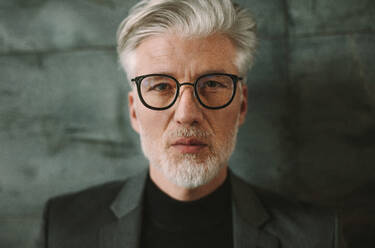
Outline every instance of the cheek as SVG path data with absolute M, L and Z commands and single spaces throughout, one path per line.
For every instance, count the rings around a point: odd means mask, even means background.
M 138 117 L 138 121 L 139 125 L 141 138 L 142 138 L 149 141 L 150 142 L 156 143 L 160 142 L 163 133 L 165 121 L 160 113 L 152 110 L 147 109 L 143 108 L 139 109 Z
M 157 135 L 158 131 L 157 124 L 155 124 L 155 122 L 149 115 L 145 114 L 141 114 L 139 117 L 139 121 L 140 133 L 143 135 L 141 136 L 146 136 L 154 139 Z
M 229 130 L 234 128 L 235 125 L 238 124 L 238 119 L 240 115 L 240 113 L 241 105 L 240 98 L 237 94 L 237 96 L 233 101 L 228 107 L 224 108 L 220 114 L 220 121 L 218 121 L 220 125 Z
M 238 127 L 239 121 L 239 111 L 228 109 L 228 111 L 225 111 L 219 114 L 216 114 L 215 118 L 212 119 L 211 124 L 213 126 L 215 135 L 217 139 L 223 142 L 229 137 L 233 135 L 233 131 Z

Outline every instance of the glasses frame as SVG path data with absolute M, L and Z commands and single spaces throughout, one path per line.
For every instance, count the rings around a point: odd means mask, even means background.
M 194 89 L 194 96 L 202 106 L 208 109 L 213 109 L 215 110 L 224 108 L 228 106 L 233 100 L 235 96 L 237 88 L 237 83 L 243 79 L 243 78 L 233 74 L 223 73 L 211 73 L 202 75 L 197 78 L 194 83 L 186 82 L 181 83 L 175 78 L 169 75 L 165 74 L 161 74 L 155 73 L 157 74 L 148 74 L 135 77 L 130 81 L 135 82 L 137 88 L 137 92 L 140 99 L 144 106 L 150 109 L 155 110 L 162 111 L 160 110 L 165 110 L 173 106 L 179 96 L 180 88 L 185 85 L 191 85 Z M 177 86 L 176 95 L 172 102 L 168 106 L 160 108 L 151 106 L 146 103 L 142 96 L 141 91 L 141 83 L 144 78 L 150 77 L 151 76 L 164 76 L 169 78 L 175 81 Z M 231 97 L 229 101 L 225 104 L 217 107 L 213 107 L 205 105 L 199 97 L 197 85 L 198 82 L 201 78 L 209 76 L 221 76 L 219 75 L 231 77 L 233 84 L 233 92 Z

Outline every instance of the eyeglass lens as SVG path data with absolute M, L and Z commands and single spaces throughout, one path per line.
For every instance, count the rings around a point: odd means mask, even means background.
M 234 89 L 234 83 L 231 77 L 226 75 L 208 75 L 199 78 L 196 87 L 196 93 L 200 101 L 205 105 L 209 107 L 218 107 L 226 105 L 231 100 Z M 140 93 L 145 102 L 150 106 L 156 108 L 164 108 L 170 105 L 174 101 L 177 96 L 178 83 L 172 78 L 160 75 L 152 75 L 144 78 L 141 82 Z

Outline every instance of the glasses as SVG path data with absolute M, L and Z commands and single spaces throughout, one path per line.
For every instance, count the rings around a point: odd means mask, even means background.
M 238 81 L 242 80 L 242 78 L 232 74 L 220 73 L 204 74 L 197 78 L 194 84 L 189 82 L 179 83 L 178 80 L 171 76 L 163 74 L 151 74 L 139 76 L 130 80 L 136 83 L 138 95 L 141 101 L 147 108 L 155 110 L 164 110 L 170 108 L 176 101 L 179 95 L 180 87 L 187 85 L 194 87 L 194 95 L 202 106 L 209 109 L 220 109 L 229 105 L 234 98 L 236 91 Z

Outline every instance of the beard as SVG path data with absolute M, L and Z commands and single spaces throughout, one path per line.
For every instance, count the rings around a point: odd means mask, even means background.
M 213 133 L 195 126 L 187 127 L 180 127 L 163 134 L 162 141 L 162 151 L 157 153 L 160 145 L 153 141 L 146 133 L 141 131 L 141 142 L 143 153 L 149 161 L 150 165 L 160 170 L 167 179 L 176 185 L 185 188 L 193 189 L 208 183 L 217 176 L 222 168 L 226 166 L 230 157 L 234 150 L 237 138 L 239 117 L 236 122 L 232 130 L 227 131 L 225 135 L 220 139 L 215 139 Z M 179 138 L 192 138 L 190 137 L 202 139 L 209 142 L 208 151 L 201 153 L 194 154 L 186 153 L 178 153 L 168 152 L 169 146 L 167 141 Z

